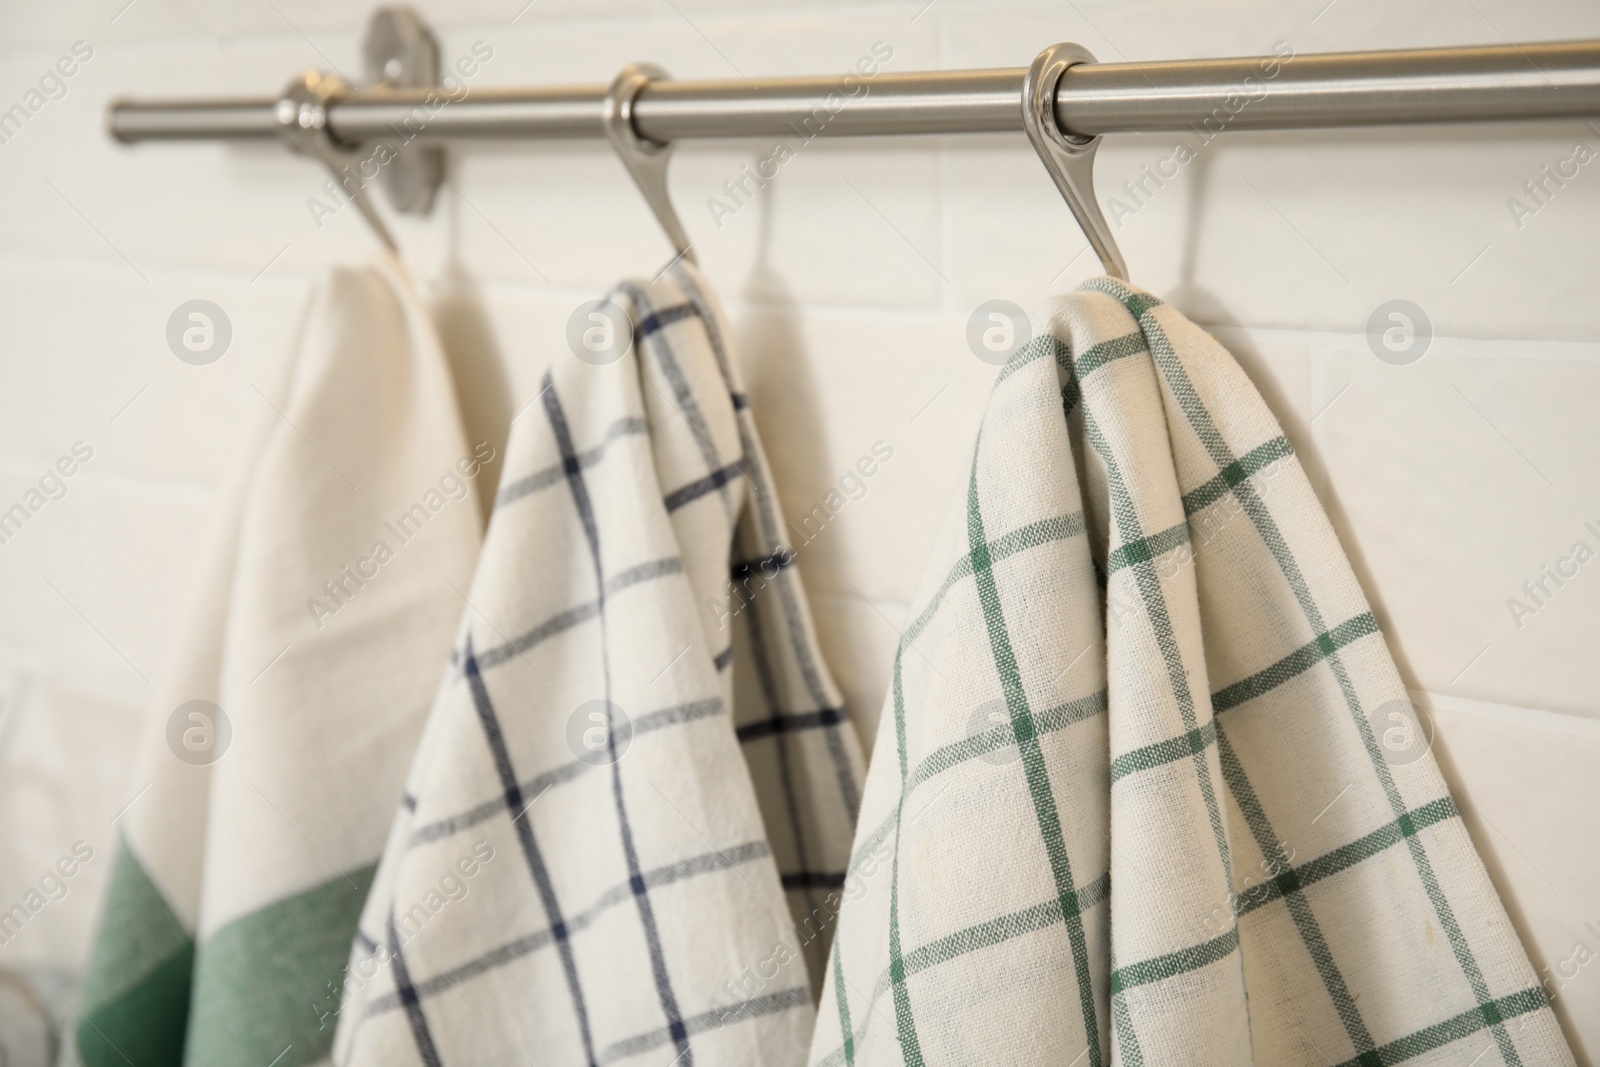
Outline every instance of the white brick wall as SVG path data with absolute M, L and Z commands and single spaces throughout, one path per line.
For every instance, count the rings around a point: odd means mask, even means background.
M 1600 968 L 1570 963 L 1577 942 L 1600 952 L 1600 852 L 1592 814 L 1600 802 L 1600 561 L 1586 566 L 1518 629 L 1505 602 L 1600 522 L 1600 258 L 1600 161 L 1589 164 L 1519 228 L 1506 200 L 1580 141 L 1600 151 L 1600 124 L 1570 123 L 1222 136 L 1118 229 L 1134 278 L 1214 329 L 1255 375 L 1313 473 L 1411 683 L 1435 709 L 1441 753 L 1475 836 L 1576 1041 L 1600 1057 Z M 269 94 L 303 66 L 357 71 L 366 6 L 341 0 L 69 0 L 0 11 L 0 108 L 8 107 L 79 39 L 95 54 L 0 152 L 0 508 L 77 440 L 95 456 L 0 555 L 0 899 L 7 903 L 78 837 L 103 850 L 63 900 L 0 952 L 0 967 L 76 967 L 85 948 L 118 810 L 131 796 L 124 761 L 212 492 L 243 417 L 277 389 L 311 283 L 327 262 L 365 258 L 374 244 L 351 209 L 316 227 L 306 204 L 324 181 L 317 167 L 271 146 L 115 146 L 101 130 L 111 96 Z M 801 555 L 829 656 L 859 716 L 874 722 L 903 608 L 962 465 L 993 374 L 963 344 L 970 309 L 995 296 L 1029 305 L 1092 272 L 1068 213 L 1022 137 L 812 143 L 749 205 L 717 225 L 705 202 L 771 145 L 736 141 L 683 145 L 673 162 L 673 193 L 710 276 L 734 310 L 754 403 L 790 514 L 805 513 L 876 439 L 891 443 L 895 457 Z M 1257 54 L 1284 40 L 1301 52 L 1600 36 L 1600 9 L 1585 0 L 1291 0 L 861 3 L 707 0 L 435 0 L 421 5 L 451 59 L 482 39 L 495 49 L 472 86 L 605 81 L 625 62 L 650 58 L 684 78 L 842 71 L 880 39 L 894 47 L 890 70 L 1025 64 L 1045 43 L 1076 39 L 1105 60 Z M 568 312 L 624 275 L 654 270 L 667 248 L 622 169 L 600 142 L 461 148 L 432 218 L 394 222 L 408 260 L 439 301 L 473 435 L 498 439 L 559 345 Z M 224 306 L 235 327 L 229 355 L 209 368 L 180 364 L 165 347 L 164 322 L 176 304 L 200 296 Z M 1422 362 L 1397 368 L 1374 359 L 1362 331 L 1375 306 L 1399 296 L 1425 307 L 1439 336 Z M 1109 139 L 1100 152 L 1099 183 L 1108 197 L 1183 138 L 1152 134 Z

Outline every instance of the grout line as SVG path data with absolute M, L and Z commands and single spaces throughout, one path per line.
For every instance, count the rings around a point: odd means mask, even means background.
M 900 306 L 803 301 L 798 305 L 734 297 L 724 302 L 735 316 L 770 315 L 777 318 L 880 322 L 890 325 L 918 324 L 947 325 L 965 321 L 965 314 L 938 304 Z M 1480 358 L 1574 362 L 1592 365 L 1600 358 L 1600 342 L 1559 338 L 1460 336 L 1436 336 L 1434 346 L 1454 349 L 1443 353 L 1453 358 Z M 114 277 L 122 271 L 109 269 L 116 259 L 78 256 L 50 256 L 0 249 L 0 277 L 83 277 L 84 269 L 105 268 L 101 283 L 130 288 L 131 279 Z M 1357 342 L 1365 350 L 1364 332 L 1309 325 L 1296 327 L 1239 325 L 1195 319 L 1195 324 L 1218 336 L 1226 346 L 1238 340 L 1304 344 L 1310 341 Z M 489 275 L 476 279 L 477 291 L 490 300 L 531 299 L 554 307 L 595 298 L 603 289 L 553 281 L 549 289 L 511 278 Z M 160 285 L 214 285 L 248 289 L 257 268 L 215 265 L 189 261 L 180 264 L 146 265 L 152 283 Z M 324 273 L 319 268 L 305 271 L 270 271 L 280 286 L 315 286 Z
M 1425 689 L 1408 689 L 1408 695 L 1419 706 L 1428 711 L 1440 711 L 1498 722 L 1515 727 L 1600 741 L 1600 719 L 1581 714 L 1481 700 L 1436 692 Z
M 284 43 L 305 43 L 303 35 L 291 28 L 267 29 L 272 24 L 263 18 L 259 27 L 241 32 L 218 21 L 198 27 L 190 20 L 179 33 L 134 37 L 95 43 L 96 55 L 144 53 L 160 58 L 178 48 L 217 51 L 218 37 L 226 35 L 230 39 L 229 55 L 255 45 L 262 51 L 281 53 Z M 716 29 L 773 26 L 798 20 L 824 29 L 842 26 L 874 26 L 882 22 L 906 23 L 910 9 L 906 0 L 877 2 L 850 5 L 848 18 L 820 16 L 816 8 L 796 4 L 750 9 L 733 2 L 694 12 L 697 18 Z M 546 37 L 553 31 L 591 32 L 596 31 L 659 31 L 670 26 L 682 27 L 682 20 L 661 15 L 641 18 L 631 14 L 608 16 L 550 14 L 541 18 L 523 19 L 513 27 L 503 19 L 465 22 L 430 20 L 436 33 L 448 43 L 458 38 L 470 39 L 492 33 L 538 34 Z M 44 59 L 46 65 L 59 52 L 60 38 L 74 36 L 68 29 L 56 34 L 32 38 L 0 47 L 0 63 L 14 56 Z M 364 18 L 348 22 L 310 27 L 312 35 L 320 41 L 337 40 L 349 44 L 350 62 L 358 62 L 360 41 L 366 27 Z M 590 80 L 606 82 L 614 71 Z M 941 0 L 939 8 L 956 1 Z M 686 69 L 680 76 L 688 78 L 692 72 Z

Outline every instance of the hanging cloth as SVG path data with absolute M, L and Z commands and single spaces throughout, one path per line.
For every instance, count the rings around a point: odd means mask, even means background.
M 285 403 L 251 386 L 243 402 L 255 415 L 241 461 L 230 474 L 191 594 L 174 630 L 172 660 L 156 686 L 101 924 L 84 985 L 78 1045 L 85 1064 L 299 1065 L 325 1059 L 332 1044 L 343 963 L 459 611 L 481 536 L 474 480 L 493 447 L 468 448 L 450 376 L 430 320 L 396 261 L 387 256 L 368 269 L 335 271 L 315 296 Z
M 653 284 L 623 284 L 608 298 L 626 319 L 592 322 L 603 354 L 590 362 L 562 354 L 513 423 L 501 487 L 449 669 L 445 672 L 350 960 L 336 1054 L 341 1065 L 597 1065 L 624 1061 L 752 1067 L 803 1064 L 864 770 L 854 731 L 818 652 L 795 561 L 729 346 L 726 324 L 693 268 L 681 260 Z M 624 352 L 603 345 L 610 330 L 633 339 Z
M 1308 1065 L 1572 1063 L 1543 991 L 1474 850 L 1369 607 L 1288 441 L 1240 367 L 1207 333 L 1149 294 L 1103 277 L 1050 307 L 1042 329 L 999 373 L 960 498 L 939 542 L 894 662 L 810 1060 L 815 1064 Z

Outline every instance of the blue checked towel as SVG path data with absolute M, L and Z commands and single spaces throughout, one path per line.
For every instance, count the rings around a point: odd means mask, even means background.
M 811 1055 L 813 1064 L 1229 1065 L 1565 1065 L 1573 1061 L 1536 977 L 1474 850 L 1366 601 L 1285 436 L 1237 364 L 1209 335 L 1148 294 L 1102 277 L 1057 304 L 999 375 L 954 516 L 943 532 L 899 648 L 873 757 Z
M 356 1067 L 405 1065 L 803 1064 L 859 800 L 863 757 L 819 653 L 770 477 L 741 389 L 723 318 L 692 268 L 680 261 L 654 284 L 623 284 L 610 297 L 634 323 L 634 345 L 619 361 L 598 367 L 563 354 L 513 425 L 500 489 L 450 666 L 441 683 L 351 955 L 335 1048 L 338 1062 Z

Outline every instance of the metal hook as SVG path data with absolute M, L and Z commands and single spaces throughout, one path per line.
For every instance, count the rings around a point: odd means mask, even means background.
M 604 126 L 608 137 L 680 257 L 697 265 L 690 241 L 670 200 L 666 180 L 672 145 L 647 140 L 639 135 L 633 121 L 633 108 L 639 94 L 651 81 L 664 80 L 670 77 L 664 70 L 652 64 L 640 63 L 625 67 L 612 82 L 604 102 Z
M 338 76 L 307 70 L 290 82 L 275 105 L 275 115 L 282 138 L 291 149 L 322 161 L 329 169 L 335 181 L 350 197 L 383 244 L 392 252 L 399 254 L 396 242 L 366 195 L 363 180 L 351 164 L 359 158 L 359 150 L 353 151 L 334 142 L 328 124 L 328 106 L 349 91 L 349 86 Z
M 1093 163 L 1100 136 L 1081 137 L 1065 134 L 1056 119 L 1055 106 L 1056 92 L 1063 74 L 1074 65 L 1097 62 L 1092 54 L 1077 44 L 1063 43 L 1048 47 L 1033 60 L 1022 88 L 1023 123 L 1029 138 L 1109 276 L 1127 281 L 1127 267 L 1095 196 L 1093 184 Z

